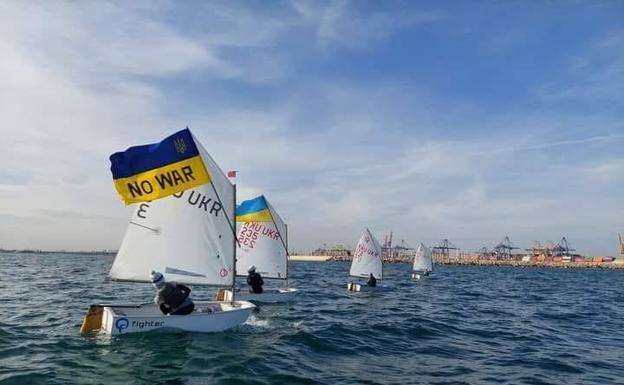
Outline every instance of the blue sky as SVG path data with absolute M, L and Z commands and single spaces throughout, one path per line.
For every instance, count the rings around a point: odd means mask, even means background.
M 446 237 L 465 250 L 492 247 L 507 234 L 518 246 L 566 237 L 575 248 L 586 254 L 615 255 L 617 232 L 624 232 L 624 3 L 617 1 L 522 2 L 376 2 L 350 1 L 222 2 L 0 2 L 0 130 L 2 141 L 0 180 L 0 248 L 117 249 L 129 215 L 112 188 L 107 156 L 131 145 L 153 142 L 188 125 L 223 168 L 241 170 L 237 182 L 241 200 L 264 192 L 289 225 L 292 248 L 308 251 L 324 243 L 354 245 L 366 226 L 381 238 L 391 231 L 412 246 L 421 241 L 431 245 Z

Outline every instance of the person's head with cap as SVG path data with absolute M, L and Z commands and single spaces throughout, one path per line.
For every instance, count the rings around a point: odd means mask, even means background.
M 165 281 L 164 277 L 161 273 L 156 271 L 152 271 L 150 275 L 150 277 L 152 284 L 158 289 L 162 289 L 165 285 Z
M 252 265 L 248 267 L 248 272 L 250 273 L 255 272 L 256 268 L 254 265 Z

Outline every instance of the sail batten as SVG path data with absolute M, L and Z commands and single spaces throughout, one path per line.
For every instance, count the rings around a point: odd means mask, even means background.
M 196 286 L 209 287 L 224 287 L 224 284 L 210 284 L 194 282 L 189 282 L 182 279 L 175 278 L 169 275 L 169 280 L 174 281 L 180 283 Z M 122 279 L 114 278 L 110 277 L 110 281 L 122 283 L 152 283 L 149 279 L 136 280 L 128 279 Z
M 134 211 L 122 242 L 109 274 L 112 280 L 132 282 L 149 282 L 149 273 L 153 270 L 162 272 L 166 279 L 187 284 L 213 286 L 232 286 L 235 278 L 234 261 L 235 257 L 233 224 L 234 216 L 234 187 L 197 139 L 193 137 L 202 160 L 210 177 L 210 182 L 154 201 L 134 204 Z
M 383 268 L 381 256 L 381 247 L 379 243 L 369 230 L 367 228 L 362 235 L 356 247 L 353 257 L 349 275 L 353 277 L 368 278 L 372 274 L 377 279 L 383 279 Z

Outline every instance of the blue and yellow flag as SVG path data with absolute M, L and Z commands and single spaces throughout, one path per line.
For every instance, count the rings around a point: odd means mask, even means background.
M 243 201 L 236 209 L 236 222 L 268 222 L 272 221 L 272 216 L 265 198 L 263 195 L 250 200 Z
M 210 182 L 210 178 L 192 135 L 188 128 L 175 133 L 158 143 L 132 147 L 122 152 L 117 152 L 110 156 L 111 168 L 115 187 L 125 204 L 147 201 L 161 198 Z

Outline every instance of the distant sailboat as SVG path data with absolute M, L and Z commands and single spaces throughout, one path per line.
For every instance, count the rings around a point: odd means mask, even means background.
M 413 268 L 412 278 L 418 280 L 422 278 L 423 276 L 427 276 L 433 271 L 432 254 L 430 249 L 421 243 L 420 243 L 416 251 L 414 259 Z
M 372 234 L 369 229 L 365 229 L 357 245 L 354 253 L 350 270 L 350 276 L 353 277 L 369 279 L 371 273 L 375 279 L 381 281 L 383 278 L 383 265 L 381 253 L 381 247 L 379 243 Z M 381 285 L 372 287 L 367 284 L 355 282 L 348 282 L 347 287 L 349 291 L 370 291 L 378 289 Z
M 237 222 L 241 225 L 238 232 L 239 250 L 237 257 L 237 271 L 239 276 L 244 277 L 249 266 L 254 266 L 264 279 L 288 280 L 288 247 L 287 226 L 272 206 L 263 195 L 253 199 L 242 202 L 237 208 Z M 271 303 L 291 302 L 298 293 L 298 289 L 284 287 L 282 288 L 263 288 L 263 293 L 253 293 L 242 289 L 237 292 L 236 297 L 254 302 Z M 232 294 L 231 290 L 224 290 L 224 299 L 228 300 Z
M 187 128 L 153 146 L 163 146 L 175 143 L 175 152 L 186 152 L 195 148 L 198 155 L 194 167 L 204 167 L 208 174 L 208 182 L 163 198 L 137 204 L 118 252 L 110 271 L 112 281 L 149 282 L 149 274 L 151 270 L 161 271 L 167 280 L 185 284 L 225 287 L 233 287 L 235 283 L 235 255 L 236 251 L 234 233 L 235 198 L 236 190 L 210 156 Z M 231 299 L 227 302 L 219 301 L 195 302 L 195 309 L 190 315 L 164 315 L 155 304 L 121 306 L 109 305 L 92 305 L 83 323 L 82 332 L 100 329 L 109 334 L 123 334 L 161 329 L 168 329 L 198 332 L 216 332 L 231 328 L 244 322 L 255 306 L 250 302 Z M 190 167 L 179 170 L 177 183 L 198 178 Z M 163 177 L 168 171 L 158 175 L 162 167 L 156 170 L 150 170 L 149 177 L 164 183 Z M 133 194 L 137 195 L 142 191 L 137 189 Z M 149 190 L 146 184 L 143 192 Z

